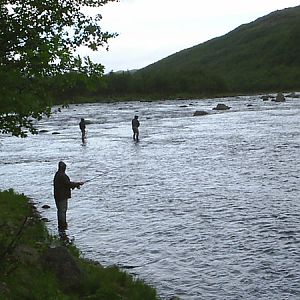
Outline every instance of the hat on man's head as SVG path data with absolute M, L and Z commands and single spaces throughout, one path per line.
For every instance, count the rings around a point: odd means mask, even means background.
M 138 117 L 136 114 L 134 118 L 137 119 Z

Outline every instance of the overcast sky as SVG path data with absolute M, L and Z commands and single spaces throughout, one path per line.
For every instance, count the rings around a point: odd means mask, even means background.
M 104 31 L 117 32 L 119 36 L 109 41 L 109 51 L 102 49 L 97 52 L 79 51 L 83 55 L 89 55 L 94 62 L 102 63 L 105 67 L 105 73 L 112 71 L 139 69 L 181 50 L 194 46 L 227 33 L 242 24 L 248 23 L 273 11 L 300 5 L 300 0 L 202 0 L 120 0 L 120 2 L 106 4 L 101 8 L 93 9 L 93 13 L 101 13 L 103 18 L 101 25 Z

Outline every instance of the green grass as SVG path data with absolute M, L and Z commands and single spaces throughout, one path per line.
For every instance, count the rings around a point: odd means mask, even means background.
M 16 300 L 20 299 L 41 300 L 53 300 L 100 299 L 114 300 L 121 299 L 138 300 L 143 299 L 147 300 L 158 299 L 155 289 L 149 286 L 142 281 L 124 272 L 113 266 L 105 268 L 98 264 L 85 259 L 80 256 L 80 251 L 72 244 L 67 244 L 54 236 L 50 236 L 43 222 L 27 197 L 23 195 L 17 194 L 12 190 L 0 192 L 0 299 Z M 62 284 L 54 272 L 45 267 L 42 261 L 43 254 L 51 247 L 57 246 L 65 246 L 71 254 L 80 270 L 83 275 L 80 284 L 71 290 L 67 290 Z

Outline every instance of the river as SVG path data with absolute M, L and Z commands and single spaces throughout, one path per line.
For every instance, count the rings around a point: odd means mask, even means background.
M 59 160 L 67 163 L 67 173 L 73 181 L 82 181 L 97 177 L 82 186 L 81 190 L 74 190 L 69 204 L 67 233 L 84 256 L 98 261 L 105 266 L 115 264 L 155 287 L 163 300 L 176 295 L 182 299 L 279 299 L 300 299 L 300 221 L 299 173 L 300 143 L 300 98 L 289 98 L 283 103 L 264 101 L 258 96 L 242 96 L 221 99 L 189 100 L 72 105 L 60 112 L 54 106 L 52 117 L 41 120 L 37 125 L 41 133 L 24 139 L 0 135 L 0 158 L 1 190 L 11 188 L 32 198 L 43 217 L 48 219 L 47 225 L 50 231 L 56 234 L 56 210 L 53 199 L 52 182 Z M 140 142 L 134 142 L 132 138 L 131 120 L 136 113 L 140 117 Z M 88 120 L 86 143 L 82 144 L 78 123 L 82 117 Z M 221 111 L 212 110 L 219 102 L 230 106 L 231 110 Z M 204 116 L 192 116 L 197 109 L 209 112 Z M 49 209 L 42 209 L 44 204 L 50 205 Z

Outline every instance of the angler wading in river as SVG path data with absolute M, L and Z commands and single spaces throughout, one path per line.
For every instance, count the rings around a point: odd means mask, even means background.
M 71 198 L 71 189 L 78 188 L 85 183 L 81 182 L 72 182 L 66 173 L 65 174 L 66 168 L 66 164 L 61 160 L 58 165 L 58 170 L 54 177 L 54 196 L 57 209 L 58 229 L 61 230 L 66 230 L 67 228 L 66 214 L 68 206 L 68 199 Z
M 81 120 L 79 124 L 79 127 L 81 131 L 82 138 L 82 142 L 84 143 L 86 135 L 86 124 L 84 118 L 81 118 Z
M 137 114 L 132 121 L 133 138 L 135 141 L 139 141 L 139 129 L 140 123 L 138 119 L 138 118 Z

